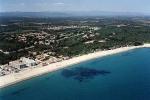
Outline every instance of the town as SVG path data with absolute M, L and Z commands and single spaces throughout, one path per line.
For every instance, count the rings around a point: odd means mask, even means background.
M 141 45 L 144 43 L 150 42 L 150 34 L 148 34 L 150 31 L 149 29 L 150 25 L 149 21 L 149 17 L 141 18 L 143 17 L 93 17 L 81 18 L 83 17 L 77 18 L 60 18 L 59 20 L 56 18 L 14 18 L 9 17 L 3 18 L 2 16 L 3 21 L 0 22 L 0 76 L 7 75 L 11 73 L 18 73 L 23 70 L 30 69 L 38 67 L 43 67 L 53 63 L 59 62 L 70 58 L 97 51 L 114 49 L 115 48 L 133 45 Z M 129 34 L 133 36 L 129 38 Z

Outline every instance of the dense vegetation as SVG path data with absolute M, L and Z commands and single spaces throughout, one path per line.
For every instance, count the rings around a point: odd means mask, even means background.
M 17 59 L 23 56 L 29 56 L 34 58 L 33 52 L 36 52 L 36 56 L 37 55 L 42 53 L 53 52 L 53 56 L 57 56 L 61 55 L 66 56 L 71 56 L 69 57 L 80 55 L 99 50 L 104 50 L 130 45 L 143 45 L 141 44 L 150 42 L 150 18 L 148 17 L 87 17 L 65 18 L 36 18 L 14 17 L 1 17 L 0 20 L 0 64 L 4 64 L 9 62 L 9 61 Z M 55 29 L 50 29 L 48 28 L 55 27 L 60 27 L 63 26 L 79 26 L 75 28 L 73 27 L 69 28 Z M 22 37 L 26 37 L 24 41 L 20 41 L 21 36 Z M 47 44 L 46 45 L 46 41 L 53 41 Z M 40 34 L 42 38 L 36 37 Z M 81 27 L 83 26 L 89 26 L 87 27 Z M 99 29 L 94 29 L 95 27 Z M 35 33 L 36 34 L 31 34 L 31 33 Z

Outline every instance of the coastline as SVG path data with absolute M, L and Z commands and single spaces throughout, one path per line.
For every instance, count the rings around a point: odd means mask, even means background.
M 145 44 L 141 46 L 135 46 L 123 47 L 111 50 L 101 51 L 96 52 L 76 57 L 74 57 L 70 59 L 55 63 L 42 67 L 38 67 L 33 69 L 29 69 L 22 71 L 18 73 L 13 73 L 5 76 L 1 76 L 0 79 L 0 88 L 6 87 L 13 84 L 29 79 L 44 74 L 58 70 L 75 64 L 89 60 L 102 57 L 115 54 L 123 52 L 134 49 L 139 48 L 150 47 L 150 44 Z

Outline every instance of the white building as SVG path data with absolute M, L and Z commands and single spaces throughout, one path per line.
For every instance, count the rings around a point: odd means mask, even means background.
M 19 59 L 23 62 L 21 63 L 27 64 L 25 65 L 29 67 L 37 65 L 36 61 L 35 60 L 23 57 L 24 58 Z
M 22 58 L 19 60 L 14 61 L 10 62 L 9 61 L 9 66 L 10 66 L 20 69 L 30 67 L 37 65 L 36 61 L 35 60 L 23 57 L 24 58 Z
M 24 63 L 20 60 L 16 60 L 16 61 L 9 62 L 9 66 L 11 66 L 18 69 L 27 68 L 26 64 Z
M 2 70 L 2 66 L 0 64 L 0 73 Z

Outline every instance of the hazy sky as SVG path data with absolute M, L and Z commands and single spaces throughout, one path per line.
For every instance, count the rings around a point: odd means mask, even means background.
M 150 13 L 150 0 L 0 0 L 0 10 L 1 12 L 10 11 L 19 11 L 28 12 L 51 11 L 57 11 L 61 12 L 70 11 L 107 11 L 124 12 L 139 12 Z

